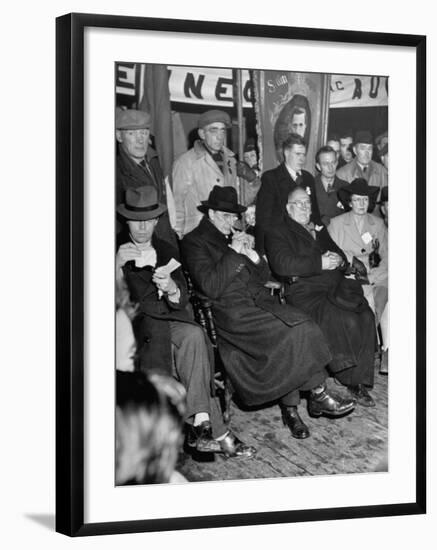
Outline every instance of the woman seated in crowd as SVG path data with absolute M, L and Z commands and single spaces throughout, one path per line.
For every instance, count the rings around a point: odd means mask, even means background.
M 362 178 L 357 178 L 350 184 L 340 189 L 338 193 L 340 199 L 349 211 L 332 219 L 328 229 L 333 240 L 345 253 L 349 262 L 356 258 L 363 264 L 366 270 L 367 279 L 363 279 L 363 292 L 376 317 L 376 322 L 381 326 L 383 356 L 381 364 L 387 363 L 388 330 L 387 313 L 383 316 L 384 311 L 388 302 L 388 235 L 386 225 L 382 219 L 370 213 L 374 208 L 379 190 L 379 187 L 369 186 L 366 180 Z
M 345 254 L 332 240 L 325 226 L 314 225 L 310 220 L 311 210 L 311 202 L 307 191 L 301 187 L 296 187 L 289 195 L 286 209 L 287 215 L 266 233 L 265 242 L 267 258 L 274 273 L 285 285 L 285 298 L 288 303 L 308 313 L 321 328 L 329 345 L 332 356 L 329 366 L 338 381 L 346 387 L 359 404 L 370 407 L 376 404 L 366 388 L 373 386 L 374 372 L 374 357 L 376 338 L 374 316 L 364 297 L 361 285 L 351 274 L 347 279 L 344 270 L 347 264 Z
M 309 431 L 297 412 L 300 390 L 308 391 L 308 409 L 311 416 L 327 415 L 333 417 L 343 416 L 354 410 L 355 400 L 338 398 L 329 394 L 324 384 L 326 376 L 325 367 L 331 359 L 330 351 L 321 330 L 308 315 L 289 305 L 279 303 L 277 297 L 272 297 L 265 285 L 271 277 L 267 264 L 253 248 L 254 238 L 244 232 L 235 231 L 234 226 L 238 216 L 247 209 L 238 203 L 236 190 L 231 187 L 215 186 L 208 197 L 198 208 L 205 215 L 198 227 L 182 239 L 182 253 L 189 272 L 197 288 L 211 300 L 216 322 L 219 349 L 226 371 L 239 398 L 248 406 L 258 406 L 279 400 L 284 422 L 290 429 L 292 436 L 301 439 L 309 436 Z

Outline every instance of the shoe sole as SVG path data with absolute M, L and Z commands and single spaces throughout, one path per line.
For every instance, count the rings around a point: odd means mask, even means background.
M 353 405 L 353 406 L 346 410 L 341 412 L 342 413 L 324 412 L 318 412 L 308 410 L 308 413 L 310 417 L 314 418 L 318 418 L 322 416 L 324 416 L 330 418 L 341 418 L 349 414 L 355 409 L 355 405 Z

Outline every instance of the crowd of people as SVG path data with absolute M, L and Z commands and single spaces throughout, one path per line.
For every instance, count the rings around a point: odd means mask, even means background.
M 228 114 L 217 109 L 204 112 L 198 119 L 198 140 L 173 163 L 172 186 L 166 185 L 157 156 L 150 146 L 150 114 L 144 111 L 116 109 L 117 172 L 116 188 L 118 229 L 116 258 L 117 304 L 116 323 L 117 413 L 116 478 L 118 483 L 158 483 L 182 480 L 174 471 L 178 451 L 183 441 L 189 450 L 245 460 L 254 457 L 257 449 L 244 443 L 224 421 L 215 386 L 215 355 L 208 336 L 193 316 L 187 282 L 211 302 L 217 336 L 218 351 L 235 394 L 247 406 L 279 405 L 283 423 L 297 440 L 310 437 L 310 428 L 300 416 L 301 398 L 305 396 L 310 417 L 340 418 L 352 413 L 355 408 L 376 406 L 371 392 L 374 382 L 375 358 L 380 350 L 380 373 L 388 373 L 388 139 L 386 134 L 375 140 L 368 130 L 330 137 L 315 157 L 315 176 L 305 169 L 307 145 L 298 128 L 281 142 L 283 161 L 274 169 L 260 173 L 255 140 L 248 139 L 241 160 L 226 145 L 227 129 L 232 125 Z M 343 388 L 342 397 L 328 390 L 325 380 L 330 376 Z M 272 281 L 281 289 L 281 300 L 270 291 Z M 159 412 L 163 419 L 160 426 L 155 417 Z M 169 458 L 164 466 L 159 456 Z

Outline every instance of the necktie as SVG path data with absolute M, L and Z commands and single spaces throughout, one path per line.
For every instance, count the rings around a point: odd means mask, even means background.
M 328 184 L 327 187 L 327 192 L 328 194 L 332 192 L 333 190 L 333 186 L 332 184 Z
M 366 175 L 367 170 L 367 166 L 364 166 L 362 170 L 364 175 Z
M 303 184 L 303 177 L 301 173 L 298 173 L 296 179 L 295 183 L 296 183 L 297 186 L 302 186 Z
M 143 169 L 146 174 L 150 177 L 156 188 L 157 186 L 157 184 L 153 173 L 147 160 L 145 159 L 143 159 L 139 164 Z

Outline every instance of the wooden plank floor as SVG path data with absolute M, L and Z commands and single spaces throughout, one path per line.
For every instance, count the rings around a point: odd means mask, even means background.
M 181 455 L 177 468 L 189 481 L 200 481 L 268 478 L 369 472 L 377 468 L 384 472 L 387 457 L 388 425 L 388 377 L 375 372 L 375 385 L 371 393 L 377 403 L 375 408 L 367 408 L 359 406 L 348 416 L 340 419 L 310 418 L 306 409 L 306 400 L 302 399 L 299 409 L 302 417 L 310 429 L 311 435 L 307 440 L 297 440 L 292 438 L 288 428 L 283 426 L 278 405 L 254 411 L 243 411 L 233 403 L 232 410 L 231 427 L 245 442 L 255 446 L 258 451 L 255 457 L 249 460 L 233 459 L 226 459 L 221 456 L 206 455 L 203 461 L 196 460 L 188 454 Z M 346 395 L 344 388 L 338 386 L 330 379 L 327 384 L 329 389 L 340 395 Z

